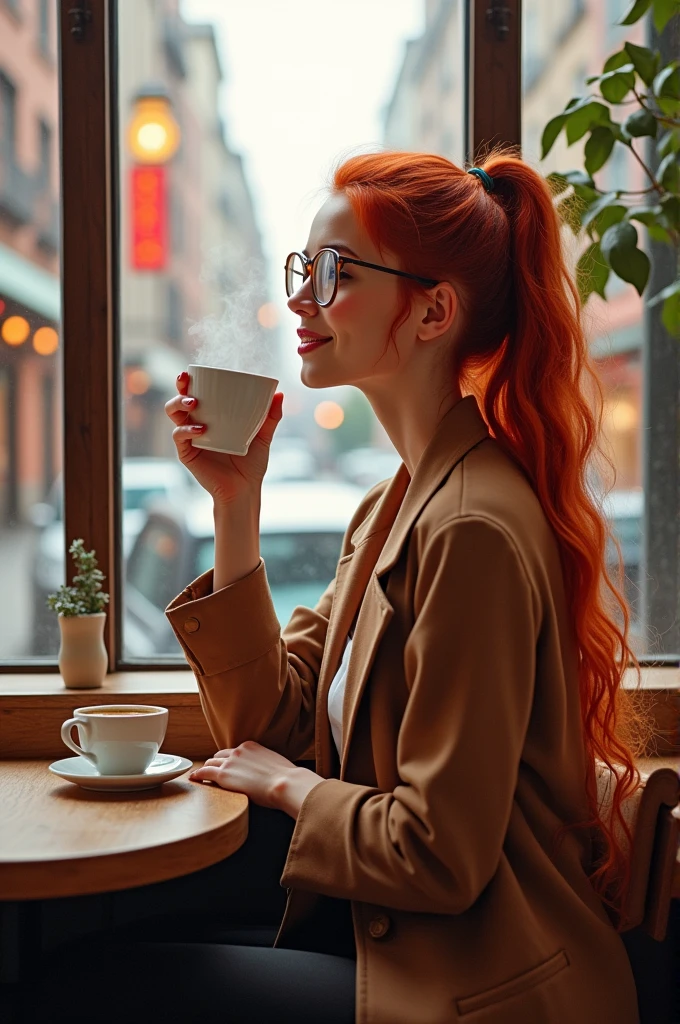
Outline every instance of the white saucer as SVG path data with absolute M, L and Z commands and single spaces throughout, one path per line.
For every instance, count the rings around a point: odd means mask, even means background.
M 54 774 L 78 785 L 87 790 L 123 792 L 156 788 L 163 783 L 177 778 L 193 766 L 192 760 L 176 755 L 158 753 L 145 773 L 132 775 L 114 775 L 102 776 L 90 762 L 81 756 L 70 757 L 56 761 L 49 766 L 49 770 Z

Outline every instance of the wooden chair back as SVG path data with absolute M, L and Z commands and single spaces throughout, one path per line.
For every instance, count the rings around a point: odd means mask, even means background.
M 631 852 L 631 883 L 623 910 L 624 932 L 639 926 L 655 940 L 663 941 L 667 930 L 674 874 L 680 839 L 680 775 L 670 767 L 662 767 L 649 772 L 641 772 L 641 783 L 622 805 L 622 810 L 633 837 Z M 615 782 L 614 773 L 605 763 L 598 761 L 596 768 L 600 813 L 611 813 L 611 798 Z M 628 847 L 627 837 L 618 820 L 614 822 L 614 830 L 624 846 Z

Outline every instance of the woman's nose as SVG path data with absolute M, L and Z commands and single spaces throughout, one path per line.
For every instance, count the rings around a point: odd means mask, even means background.
M 287 306 L 294 314 L 307 317 L 313 316 L 318 312 L 318 308 L 313 296 L 311 285 L 311 278 L 307 278 L 293 295 L 290 296 L 287 301 Z

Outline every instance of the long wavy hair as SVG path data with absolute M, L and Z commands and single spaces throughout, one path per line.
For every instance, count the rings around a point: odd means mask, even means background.
M 578 654 L 580 705 L 585 750 L 584 783 L 590 817 L 586 821 L 566 822 L 554 835 L 557 844 L 571 828 L 594 830 L 596 856 L 589 877 L 618 931 L 626 926 L 622 914 L 630 879 L 630 830 L 620 806 L 641 782 L 634 760 L 648 749 L 654 735 L 653 720 L 638 694 L 622 689 L 622 676 L 629 664 L 636 670 L 640 687 L 640 666 L 629 642 L 629 610 L 623 594 L 622 554 L 590 481 L 593 465 L 613 465 L 600 445 L 604 395 L 582 327 L 579 295 L 563 253 L 559 219 L 548 183 L 531 167 L 506 147 L 493 149 L 480 166 L 494 179 L 495 189 L 488 193 L 480 180 L 439 155 L 380 151 L 351 157 L 335 168 L 330 189 L 346 195 L 358 219 L 378 248 L 396 255 L 403 269 L 430 279 L 449 280 L 457 290 L 462 316 L 448 364 L 463 393 L 475 394 L 492 436 L 527 476 L 556 535 Z M 422 288 L 417 282 L 399 278 L 401 305 L 388 339 L 388 347 L 409 314 L 412 297 Z M 611 807 L 605 811 L 598 798 L 596 766 L 599 759 L 614 773 Z M 618 574 L 607 570 L 605 555 L 609 538 L 619 556 Z

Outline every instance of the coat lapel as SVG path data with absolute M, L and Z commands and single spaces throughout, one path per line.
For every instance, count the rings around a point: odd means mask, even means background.
M 355 550 L 339 561 L 336 583 L 317 695 L 316 746 L 317 772 L 328 778 L 338 765 L 327 712 L 328 690 L 339 665 L 349 630 L 358 612 L 345 688 L 343 715 L 343 754 L 339 777 L 344 777 L 348 752 L 360 702 L 378 646 L 393 614 L 393 609 L 379 581 L 396 563 L 413 525 L 424 506 L 458 462 L 475 446 L 489 436 L 488 428 L 480 413 L 474 395 L 460 401 L 445 415 L 418 463 L 412 481 L 403 462 L 368 517 L 354 530 L 351 540 Z
M 334 774 L 338 764 L 328 718 L 327 701 L 328 690 L 341 661 L 346 639 L 361 605 L 378 558 L 411 479 L 403 462 L 368 517 L 354 532 L 351 539 L 355 551 L 340 559 L 337 567 L 334 596 L 318 683 L 316 714 L 316 770 L 326 778 Z M 352 663 L 355 659 L 355 648 L 358 626 L 357 621 L 351 658 Z
M 413 478 L 376 565 L 376 574 L 380 576 L 389 571 L 395 564 L 414 524 L 423 508 L 460 460 L 474 447 L 489 436 L 489 430 L 479 411 L 475 397 L 471 395 L 464 398 L 453 407 L 441 421 L 434 436 L 417 464 Z

